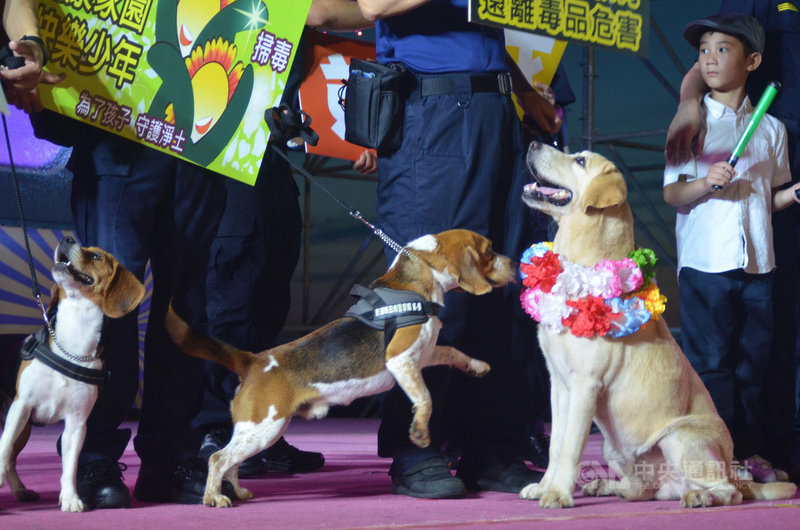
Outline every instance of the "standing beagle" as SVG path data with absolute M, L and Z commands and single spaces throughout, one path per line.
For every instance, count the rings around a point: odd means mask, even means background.
M 193 331 L 170 309 L 167 318 L 167 328 L 175 342 L 189 355 L 215 361 L 238 374 L 241 384 L 232 402 L 233 435 L 228 445 L 210 457 L 204 504 L 221 507 L 231 506 L 231 499 L 220 492 L 223 477 L 234 485 L 236 498 L 243 501 L 252 497 L 252 493 L 238 484 L 238 466 L 245 459 L 270 446 L 284 433 L 292 417 L 323 418 L 331 405 L 347 405 L 357 398 L 382 392 L 398 383 L 413 403 L 414 416 L 409 433 L 411 442 L 425 448 L 430 442 L 428 423 L 431 413 L 431 397 L 420 372 L 423 367 L 435 365 L 453 366 L 473 376 L 484 376 L 490 369 L 489 365 L 466 355 L 453 347 L 435 345 L 442 323 L 435 315 L 448 291 L 458 288 L 473 294 L 484 294 L 513 280 L 515 271 L 511 259 L 493 252 L 489 239 L 469 230 L 450 230 L 416 239 L 403 249 L 385 274 L 373 282 L 369 289 L 361 287 L 354 292 L 363 298 L 347 315 L 295 341 L 256 354 L 239 350 Z
M 35 335 L 28 337 L 22 350 L 22 361 L 18 372 L 16 396 L 8 409 L 0 442 L 0 487 L 7 478 L 12 492 L 19 501 L 38 501 L 38 495 L 24 486 L 16 471 L 16 458 L 28 440 L 32 424 L 45 425 L 63 420 L 61 491 L 59 501 L 62 511 L 80 512 L 87 509 L 77 494 L 76 481 L 78 458 L 86 434 L 86 421 L 98 396 L 99 388 L 105 378 L 100 351 L 101 333 L 104 317 L 119 318 L 134 309 L 145 295 L 145 288 L 134 275 L 122 267 L 112 255 L 96 247 L 82 248 L 71 237 L 60 240 L 54 253 L 53 284 L 49 311 L 51 324 Z

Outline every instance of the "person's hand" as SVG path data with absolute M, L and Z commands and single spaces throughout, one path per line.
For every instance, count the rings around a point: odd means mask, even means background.
M 358 160 L 353 165 L 353 169 L 363 174 L 372 174 L 376 172 L 378 167 L 377 164 L 377 156 L 372 150 L 365 150 L 360 156 Z
M 533 86 L 548 102 L 551 106 L 556 107 L 555 93 L 551 86 L 547 84 L 539 82 L 534 82 Z
M 44 53 L 39 44 L 33 41 L 26 40 L 22 41 L 10 41 L 9 46 L 14 55 L 24 58 L 24 65 L 15 69 L 0 69 L 0 77 L 3 81 L 8 102 L 28 113 L 41 111 L 43 108 L 39 99 L 37 87 L 39 83 L 54 84 L 64 79 L 64 74 L 54 74 L 42 71 L 42 65 L 44 58 Z
M 544 96 L 535 90 L 530 89 L 516 93 L 517 101 L 522 109 L 526 116 L 533 120 L 540 131 L 553 135 L 557 133 L 561 126 L 561 120 L 553 104 Z M 554 94 L 552 100 L 554 103 Z
M 800 181 L 789 188 L 791 195 L 792 199 L 797 203 L 800 203 Z
M 714 191 L 716 186 L 723 187 L 727 185 L 737 173 L 732 165 L 725 161 L 720 161 L 711 166 L 706 177 L 706 183 L 710 189 L 709 191 Z
M 702 151 L 706 133 L 699 100 L 690 99 L 681 102 L 668 130 L 665 146 L 665 157 L 668 163 L 678 165 L 690 159 L 693 153 Z

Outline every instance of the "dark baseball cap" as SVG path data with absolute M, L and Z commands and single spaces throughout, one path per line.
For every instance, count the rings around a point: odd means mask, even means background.
M 709 31 L 717 31 L 736 36 L 744 40 L 754 52 L 763 53 L 764 49 L 764 31 L 762 26 L 754 17 L 736 13 L 723 13 L 692 21 L 687 24 L 683 33 L 684 37 L 693 47 L 697 48 L 703 34 Z

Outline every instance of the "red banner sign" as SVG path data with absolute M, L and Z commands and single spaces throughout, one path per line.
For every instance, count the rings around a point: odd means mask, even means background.
M 339 103 L 339 92 L 348 76 L 348 70 L 351 57 L 362 59 L 375 59 L 374 43 L 349 39 L 321 33 L 307 34 L 309 44 L 305 63 L 310 66 L 299 88 L 300 106 L 312 119 L 312 127 L 320 136 L 317 146 L 305 145 L 307 153 L 356 161 L 366 148 L 344 141 L 345 129 L 344 112 Z

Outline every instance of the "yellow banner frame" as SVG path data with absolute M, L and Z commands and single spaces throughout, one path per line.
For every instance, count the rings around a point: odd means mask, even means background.
M 263 119 L 264 111 L 279 103 L 312 0 L 81 0 L 41 0 L 38 7 L 41 34 L 51 57 L 46 70 L 66 74 L 66 79 L 55 86 L 42 85 L 39 93 L 46 108 L 253 185 L 266 147 L 269 131 Z

